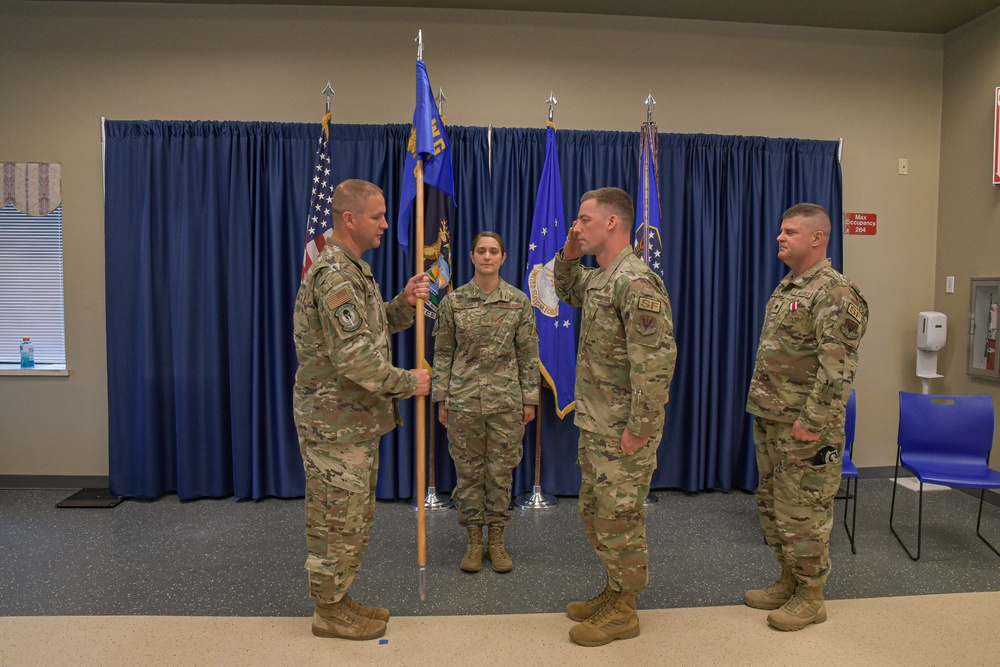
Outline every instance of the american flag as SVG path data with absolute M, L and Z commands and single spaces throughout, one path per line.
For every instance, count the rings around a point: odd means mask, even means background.
M 312 186 L 306 228 L 305 246 L 301 279 L 324 247 L 332 231 L 333 222 L 331 208 L 332 194 L 336 184 L 332 182 L 331 167 L 331 158 L 329 142 L 329 123 L 332 117 L 331 112 L 327 112 L 322 119 L 322 129 L 319 138 L 314 170 L 312 176 Z
M 639 166 L 640 190 L 636 208 L 636 223 L 634 247 L 636 255 L 641 259 L 658 275 L 662 278 L 664 274 L 664 259 L 662 255 L 661 222 L 658 170 L 658 140 L 656 123 L 646 122 L 641 126 L 641 140 Z

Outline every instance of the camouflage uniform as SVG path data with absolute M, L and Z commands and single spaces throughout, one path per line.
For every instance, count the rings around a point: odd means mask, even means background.
M 754 437 L 760 480 L 757 495 L 758 510 L 766 540 L 792 568 L 797 581 L 809 587 L 823 586 L 830 572 L 829 538 L 833 520 L 834 497 L 841 483 L 845 409 L 857 367 L 858 346 L 867 326 L 868 306 L 859 290 L 824 259 L 796 278 L 790 273 L 778 284 L 768 303 L 746 409 L 755 416 Z M 792 426 L 796 419 L 804 429 L 821 436 L 817 442 L 801 442 L 791 436 Z
M 434 329 L 435 349 L 433 369 L 432 400 L 443 403 L 449 412 L 449 450 L 456 466 L 458 477 L 454 495 L 461 525 L 510 525 L 509 509 L 513 469 L 522 458 L 523 405 L 538 405 L 539 391 L 538 341 L 533 307 L 525 294 L 502 280 L 488 296 L 472 281 L 452 292 L 442 302 Z
M 334 240 L 323 249 L 302 280 L 295 307 L 294 335 L 299 363 L 294 390 L 294 412 L 306 477 L 305 511 L 310 591 L 315 601 L 328 604 L 340 600 L 357 575 L 366 551 L 374 517 L 379 438 L 400 423 L 397 399 L 414 395 L 417 385 L 414 374 L 391 366 L 390 334 L 412 325 L 415 311 L 401 294 L 386 305 L 368 264 Z
M 577 366 L 575 424 L 581 429 L 579 457 L 583 478 L 578 502 L 587 537 L 607 567 L 612 590 L 640 593 L 648 585 L 648 558 L 644 505 L 656 463 L 656 452 L 662 436 L 664 409 L 676 359 L 671 308 L 663 282 L 627 247 L 604 269 L 581 268 L 578 260 L 564 261 L 561 249 L 556 256 L 554 275 L 558 298 L 572 306 L 583 306 Z M 621 435 L 626 427 L 635 436 L 650 438 L 647 444 L 627 457 L 621 452 Z

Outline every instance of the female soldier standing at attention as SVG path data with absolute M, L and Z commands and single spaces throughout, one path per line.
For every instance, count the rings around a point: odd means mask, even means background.
M 511 523 L 509 511 L 513 469 L 522 458 L 524 426 L 535 418 L 539 395 L 538 338 L 533 307 L 525 294 L 501 279 L 498 272 L 506 257 L 503 241 L 497 233 L 486 231 L 475 236 L 471 256 L 475 271 L 474 279 L 450 293 L 441 303 L 434 331 L 435 343 L 431 400 L 439 402 L 439 421 L 448 429 L 449 449 L 457 469 L 457 482 L 453 494 L 459 514 L 459 523 L 467 528 L 469 536 L 468 549 L 459 567 L 466 572 L 479 572 L 484 558 L 482 526 L 488 526 L 488 554 L 494 572 L 509 572 L 514 566 L 503 545 L 503 529 Z

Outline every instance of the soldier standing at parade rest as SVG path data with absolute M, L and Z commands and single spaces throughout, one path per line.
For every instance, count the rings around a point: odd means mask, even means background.
M 486 231 L 475 236 L 470 254 L 475 271 L 473 280 L 453 291 L 442 301 L 434 331 L 435 345 L 433 369 L 432 400 L 439 402 L 439 421 L 448 428 L 449 450 L 456 466 L 457 481 L 453 496 L 457 506 L 460 524 L 466 527 L 470 540 L 460 568 L 468 572 L 479 572 L 483 559 L 483 525 L 488 526 L 488 553 L 493 571 L 504 573 L 514 568 L 503 542 L 503 530 L 510 522 L 512 471 L 522 458 L 525 425 L 534 419 L 539 398 L 538 334 L 536 330 L 534 309 L 526 295 L 500 278 L 499 270 L 507 255 L 500 235 Z
M 401 294 L 386 304 L 368 264 L 359 258 L 364 251 L 378 247 L 387 227 L 384 194 L 376 185 L 360 180 L 346 180 L 337 186 L 332 196 L 333 226 L 332 238 L 309 268 L 301 283 L 295 307 L 294 335 L 299 363 L 294 389 L 294 412 L 306 477 L 305 508 L 310 595 L 317 603 L 311 631 L 318 636 L 369 640 L 384 635 L 389 610 L 360 604 L 347 594 L 366 553 L 374 517 L 379 438 L 399 424 L 398 398 L 429 394 L 430 378 L 428 370 L 402 370 L 391 365 L 390 334 L 413 325 L 416 299 L 429 297 L 428 277 L 422 273 L 411 278 Z
M 579 508 L 587 538 L 608 569 L 605 590 L 589 600 L 569 603 L 566 612 L 577 623 L 569 635 L 579 645 L 598 646 L 639 635 L 636 595 L 648 586 L 648 557 L 644 503 L 649 491 L 664 423 L 664 408 L 676 360 L 671 307 L 663 282 L 634 253 L 629 239 L 634 223 L 634 209 L 629 195 L 618 188 L 604 188 L 583 194 L 577 220 L 572 224 L 563 249 L 556 254 L 554 277 L 559 299 L 582 310 L 575 393 L 575 423 L 580 429 L 579 458 L 582 474 Z M 600 269 L 580 267 L 579 258 L 585 254 L 594 254 Z
M 868 306 L 859 289 L 833 268 L 825 255 L 832 224 L 826 211 L 816 204 L 801 203 L 783 213 L 777 255 L 791 270 L 770 295 L 745 409 L 754 416 L 754 439 L 760 479 L 757 494 L 758 513 L 768 546 L 774 548 L 782 570 L 779 580 L 765 589 L 747 591 L 743 599 L 748 606 L 771 611 L 767 620 L 772 627 L 790 632 L 827 619 L 822 589 L 830 573 L 829 540 L 833 519 L 834 497 L 841 483 L 843 450 L 845 445 L 845 407 L 857 369 L 858 346 L 867 326 Z

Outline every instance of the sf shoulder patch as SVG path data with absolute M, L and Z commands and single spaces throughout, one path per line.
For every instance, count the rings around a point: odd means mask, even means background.
M 643 310 L 655 313 L 659 313 L 661 310 L 661 301 L 657 298 L 643 295 L 639 297 L 637 307 L 639 310 Z

